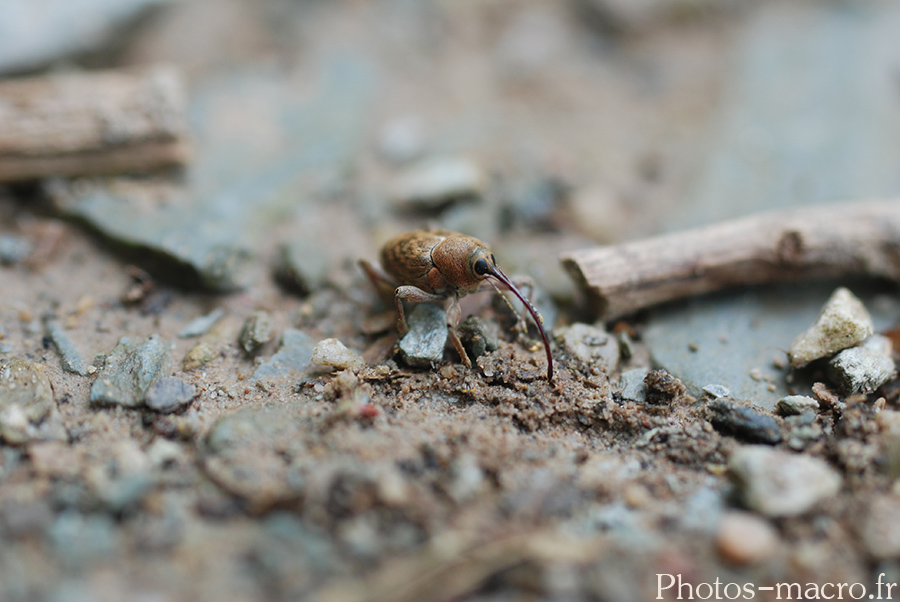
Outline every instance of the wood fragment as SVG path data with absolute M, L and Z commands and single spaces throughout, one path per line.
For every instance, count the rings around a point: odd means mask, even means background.
M 0 82 L 0 182 L 24 181 L 51 176 L 82 176 L 145 172 L 187 163 L 190 154 L 186 113 L 186 93 L 178 69 L 167 66 L 156 66 L 135 71 L 113 71 L 58 74 Z
M 586 292 L 593 312 L 602 319 L 614 319 L 657 304 L 688 296 L 707 293 L 732 286 L 761 284 L 781 281 L 864 276 L 884 278 L 900 283 L 900 200 L 812 206 L 764 213 L 624 244 L 580 250 L 561 257 L 564 267 Z

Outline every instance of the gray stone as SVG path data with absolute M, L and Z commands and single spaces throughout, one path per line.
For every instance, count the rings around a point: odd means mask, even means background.
M 859 534 L 867 552 L 873 557 L 880 560 L 894 559 L 900 555 L 900 499 L 895 495 L 875 495 L 869 504 L 866 512 L 860 513 L 859 517 Z
M 149 387 L 168 370 L 170 359 L 170 352 L 158 336 L 150 336 L 145 339 L 123 337 L 108 356 L 91 389 L 90 399 L 91 403 L 101 405 L 119 405 L 129 408 L 136 408 L 143 404 Z
M 569 326 L 558 329 L 554 332 L 554 336 L 562 341 L 563 345 L 570 355 L 586 366 L 598 366 L 601 370 L 610 371 L 615 370 L 619 359 L 619 347 L 617 339 L 602 328 L 584 323 L 576 323 Z
M 392 185 L 390 197 L 397 206 L 431 210 L 442 208 L 454 200 L 482 197 L 486 184 L 486 176 L 478 165 L 465 158 L 459 157 L 450 158 L 432 158 L 410 166 L 396 178 Z
M 786 380 L 789 372 L 785 362 L 773 360 L 773 350 L 788 348 L 794 335 L 804 329 L 815 320 L 824 299 L 834 290 L 832 283 L 810 283 L 800 287 L 794 284 L 773 285 L 762 288 L 729 292 L 679 302 L 651 311 L 642 339 L 650 352 L 653 363 L 664 368 L 685 382 L 691 395 L 702 397 L 701 387 L 711 382 L 727 386 L 734 398 L 751 400 L 763 409 L 774 410 L 778 399 L 812 386 L 812 375 L 802 371 L 793 373 L 790 388 Z M 856 288 L 869 305 L 877 331 L 894 327 L 900 307 L 900 299 L 894 295 L 886 295 L 876 286 Z
M 824 461 L 818 458 L 791 453 L 764 446 L 745 446 L 734 450 L 728 462 L 729 474 L 735 482 L 739 496 L 747 507 L 770 517 L 789 517 L 802 515 L 813 509 L 820 503 L 836 495 L 841 487 L 842 480 L 840 475 Z
M 24 261 L 32 251 L 33 246 L 29 240 L 21 236 L 9 234 L 4 234 L 0 236 L 0 265 L 15 265 Z
M 873 392 L 890 379 L 895 372 L 896 366 L 892 357 L 891 344 L 887 338 L 880 335 L 870 336 L 861 346 L 846 349 L 837 354 L 829 363 L 828 368 L 829 379 L 840 388 L 844 394 L 868 394 Z
M 305 105 L 295 100 L 308 92 L 310 76 L 306 70 L 232 70 L 227 77 L 195 82 L 190 110 L 197 133 L 197 153 L 183 187 L 172 187 L 170 182 L 155 184 L 117 181 L 69 184 L 58 180 L 46 186 L 45 191 L 60 215 L 86 222 L 100 234 L 115 241 L 131 259 L 153 270 L 156 277 L 186 286 L 225 291 L 243 287 L 260 274 L 252 256 L 268 246 L 274 228 L 303 215 L 318 200 L 307 192 L 324 173 L 340 173 L 359 149 L 374 81 L 373 72 L 363 59 L 346 56 L 324 59 L 318 95 Z M 220 120 L 213 123 L 213 116 L 240 113 L 244 118 L 232 128 Z M 278 131 L 278 136 L 258 136 L 259 131 Z M 147 198 L 160 199 L 148 205 Z
M 841 287 L 835 290 L 822 309 L 814 324 L 791 343 L 789 356 L 792 367 L 796 368 L 804 366 L 814 360 L 829 356 L 839 351 L 856 345 L 871 335 L 874 330 L 872 319 L 862 302 L 846 288 Z
M 436 305 L 429 303 L 421 303 L 415 305 L 407 315 L 409 331 L 400 341 L 399 346 L 401 357 L 410 367 L 430 367 L 442 362 L 444 350 L 448 336 L 445 311 Z
M 111 517 L 101 514 L 86 515 L 71 509 L 60 513 L 48 532 L 49 542 L 64 565 L 73 568 L 84 568 L 102 560 L 112 558 L 120 549 L 121 545 L 114 521 Z
M 779 413 L 784 416 L 800 415 L 808 411 L 817 412 L 819 408 L 819 402 L 811 397 L 800 395 L 789 395 L 778 400 L 776 407 Z
M 88 374 L 87 364 L 83 357 L 58 321 L 54 319 L 48 319 L 45 323 L 46 332 L 53 342 L 60 355 L 62 368 L 67 371 L 84 376 Z
M 495 351 L 499 348 L 500 338 L 499 328 L 495 322 L 485 320 L 473 315 L 468 317 L 457 327 L 457 331 L 464 346 L 472 359 L 476 359 L 488 352 Z
M 174 377 L 163 377 L 152 383 L 147 391 L 144 403 L 150 409 L 163 413 L 168 413 L 176 411 L 188 406 L 197 394 L 196 388 L 192 385 Z
M 183 327 L 177 335 L 181 338 L 190 338 L 202 336 L 208 332 L 225 314 L 224 308 L 217 308 L 207 314 L 196 318 Z
M 663 223 L 672 230 L 715 222 L 751 212 L 854 198 L 896 198 L 900 193 L 893 157 L 900 156 L 900 140 L 894 128 L 900 119 L 900 107 L 890 102 L 883 73 L 890 73 L 896 63 L 896 31 L 900 30 L 900 4 L 889 2 L 843 4 L 827 3 L 778 3 L 767 4 L 747 17 L 745 29 L 732 39 L 737 41 L 729 76 L 723 83 L 723 105 L 709 122 L 709 153 L 687 198 Z M 789 96 L 778 92 L 788 86 L 793 91 Z M 856 52 L 840 52 L 835 49 L 853 47 Z
M 110 42 L 116 31 L 134 21 L 141 14 L 155 6 L 163 4 L 166 0 L 53 0 L 37 4 L 29 0 L 4 0 L 0 5 L 0 72 L 31 70 L 72 54 L 81 54 L 98 48 Z
M 366 363 L 360 354 L 347 348 L 344 344 L 337 339 L 329 338 L 321 341 L 314 347 L 311 358 L 311 363 L 319 365 L 328 366 L 341 370 L 346 369 L 353 369 L 358 370 L 365 367 Z
M 649 367 L 640 367 L 623 372 L 619 381 L 619 386 L 623 400 L 642 403 L 646 401 L 648 392 L 645 380 L 650 371 Z
M 257 368 L 250 380 L 251 384 L 262 381 L 273 382 L 284 382 L 300 378 L 310 366 L 314 345 L 307 334 L 299 330 L 289 328 L 283 332 L 279 349 L 276 353 Z
M 723 433 L 748 442 L 774 445 L 782 440 L 780 425 L 773 417 L 761 413 L 755 409 L 737 404 L 725 399 L 718 399 L 709 403 L 708 407 L 711 423 L 716 430 Z
M 422 155 L 425 147 L 425 140 L 424 125 L 421 119 L 413 115 L 405 115 L 390 120 L 383 124 L 379 130 L 377 138 L 377 145 L 380 153 L 391 162 L 399 164 L 406 163 Z
M 66 433 L 54 402 L 52 386 L 42 366 L 19 358 L 15 358 L 7 361 L 0 361 L 0 436 L 8 444 L 19 445 L 34 441 L 51 440 L 66 440 Z
M 251 354 L 255 353 L 264 345 L 273 339 L 273 330 L 270 315 L 265 311 L 259 310 L 248 317 L 243 326 L 239 338 L 239 343 L 246 353 Z
M 701 389 L 706 393 L 713 398 L 727 397 L 731 395 L 731 391 L 726 387 L 722 385 L 718 384 L 708 384 Z
M 326 254 L 322 252 L 323 245 L 317 234 L 308 232 L 280 245 L 273 267 L 273 275 L 277 283 L 287 291 L 298 295 L 305 296 L 326 282 L 331 264 Z

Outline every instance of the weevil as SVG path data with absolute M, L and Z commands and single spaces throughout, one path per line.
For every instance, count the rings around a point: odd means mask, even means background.
M 553 379 L 553 365 L 550 345 L 541 316 L 533 305 L 497 265 L 494 256 L 483 242 L 471 236 L 445 230 L 416 230 L 398 236 L 387 242 L 381 249 L 381 266 L 361 259 L 360 265 L 381 295 L 388 301 L 392 296 L 396 307 L 398 332 L 405 334 L 408 330 L 402 301 L 436 303 L 451 300 L 445 315 L 450 339 L 466 367 L 471 368 L 471 363 L 455 330 L 461 314 L 459 298 L 482 289 L 487 283 L 501 294 L 498 283 L 515 294 L 528 310 L 539 330 L 546 352 L 548 382 Z

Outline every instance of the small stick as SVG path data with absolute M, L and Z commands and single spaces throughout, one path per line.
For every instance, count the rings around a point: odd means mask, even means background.
M 71 73 L 0 81 L 0 182 L 24 181 L 50 176 L 81 176 L 144 172 L 186 163 L 190 154 L 187 140 L 186 95 L 179 71 L 173 67 L 158 66 L 141 70 Z
M 624 244 L 586 249 L 564 255 L 561 259 L 565 268 L 586 292 L 592 309 L 599 318 L 614 319 L 657 304 L 687 296 L 707 293 L 731 286 L 750 285 L 792 280 L 856 276 L 883 277 L 900 283 L 900 200 L 812 206 L 764 213 Z

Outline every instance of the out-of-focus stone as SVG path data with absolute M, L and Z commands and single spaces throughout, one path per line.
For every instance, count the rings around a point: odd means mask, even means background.
M 52 440 L 66 440 L 66 434 L 55 405 L 52 387 L 42 365 L 32 363 L 23 359 L 15 358 L 9 361 L 0 361 L 0 436 L 7 444 L 20 445 L 31 441 Z
M 792 395 L 781 398 L 777 403 L 777 409 L 780 414 L 784 416 L 799 415 L 807 411 L 817 412 L 819 408 L 819 402 L 811 397 L 800 395 Z
M 746 506 L 770 517 L 789 517 L 802 515 L 813 509 L 820 503 L 836 495 L 841 486 L 842 480 L 840 475 L 824 461 L 818 458 L 795 454 L 764 446 L 746 446 L 735 449 L 728 461 L 728 470 L 736 485 L 739 496 Z
M 239 339 L 239 343 L 246 353 L 253 354 L 272 339 L 273 333 L 271 318 L 268 312 L 260 310 L 248 317 L 243 326 Z
M 716 546 L 719 553 L 727 562 L 739 566 L 750 566 L 758 564 L 767 559 L 771 558 L 779 543 L 779 537 L 778 532 L 772 524 L 763 518 L 751 513 L 736 511 L 728 511 L 720 519 L 716 535 Z
M 396 178 L 392 186 L 391 197 L 396 206 L 424 210 L 437 210 L 456 200 L 481 197 L 484 193 L 486 182 L 486 176 L 478 165 L 466 158 L 456 157 L 452 158 L 432 158 L 410 166 Z
M 715 429 L 723 433 L 751 443 L 764 443 L 772 445 L 779 443 L 782 439 L 782 434 L 777 420 L 752 408 L 737 404 L 733 400 L 723 399 L 717 399 L 708 405 L 711 423 Z
M 151 384 L 147 391 L 144 403 L 150 409 L 163 413 L 169 413 L 183 408 L 190 404 L 197 394 L 197 390 L 194 386 L 175 377 L 163 377 Z

